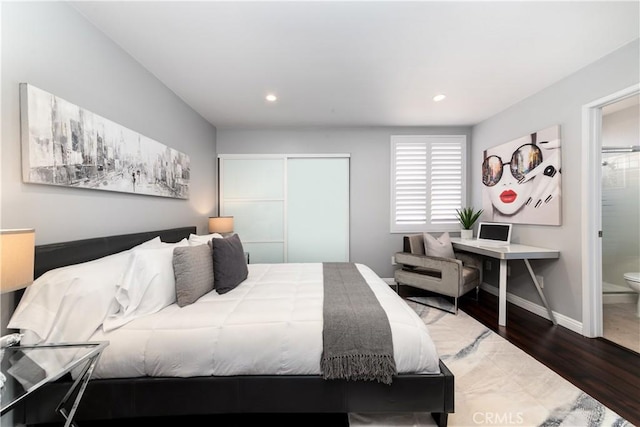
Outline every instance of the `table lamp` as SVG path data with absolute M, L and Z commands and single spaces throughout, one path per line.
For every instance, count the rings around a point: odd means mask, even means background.
M 18 290 L 26 287 L 33 283 L 34 273 L 35 237 L 35 233 L 34 229 L 2 229 L 0 232 L 0 290 L 2 294 Z M 20 334 L 10 334 L 0 338 L 0 360 L 2 360 L 2 348 L 19 343 L 20 339 Z M 5 377 L 0 375 L 0 385 L 4 384 Z
M 33 281 L 34 276 L 35 234 L 34 229 L 2 229 L 0 232 L 0 283 L 1 293 L 5 293 L 15 291 L 29 286 Z
M 222 216 L 220 217 L 209 217 L 209 224 L 208 222 L 209 233 L 218 233 L 222 235 L 227 235 L 233 233 L 234 227 L 234 216 Z

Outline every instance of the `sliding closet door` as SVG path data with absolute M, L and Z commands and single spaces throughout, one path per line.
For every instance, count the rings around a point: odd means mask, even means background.
M 250 263 L 349 261 L 349 155 L 220 155 L 220 215 L 234 216 L 234 230 L 239 236 L 246 252 L 250 253 Z
M 337 262 L 349 260 L 349 158 L 288 158 L 287 163 L 287 262 L 319 262 L 328 261 Z
M 220 212 L 222 216 L 234 216 L 234 230 L 239 236 L 242 242 L 244 250 L 250 254 L 250 262 L 255 263 L 279 263 L 285 261 L 285 225 L 284 221 L 285 201 L 285 158 L 271 158 L 269 159 L 226 159 L 220 162 L 220 174 L 221 178 L 220 195 Z

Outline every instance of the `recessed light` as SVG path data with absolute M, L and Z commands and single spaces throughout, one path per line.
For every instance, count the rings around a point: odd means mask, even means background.
M 266 95 L 265 99 L 270 102 L 274 102 L 278 99 L 277 98 L 274 94 L 270 94 Z
M 443 94 L 439 94 L 433 97 L 433 101 L 438 102 L 444 100 L 446 97 L 447 96 Z

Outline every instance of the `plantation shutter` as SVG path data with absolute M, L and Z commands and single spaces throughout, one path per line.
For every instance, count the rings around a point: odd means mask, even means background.
M 465 204 L 466 139 L 465 135 L 443 136 L 400 135 L 391 137 L 391 232 L 452 231 L 459 231 L 459 224 L 456 218 L 456 210 Z

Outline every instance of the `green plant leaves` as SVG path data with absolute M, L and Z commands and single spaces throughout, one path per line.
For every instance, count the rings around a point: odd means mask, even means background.
M 473 226 L 483 212 L 483 209 L 475 211 L 473 207 L 465 207 L 460 209 L 456 209 L 456 216 L 460 223 L 463 229 L 472 229 Z

